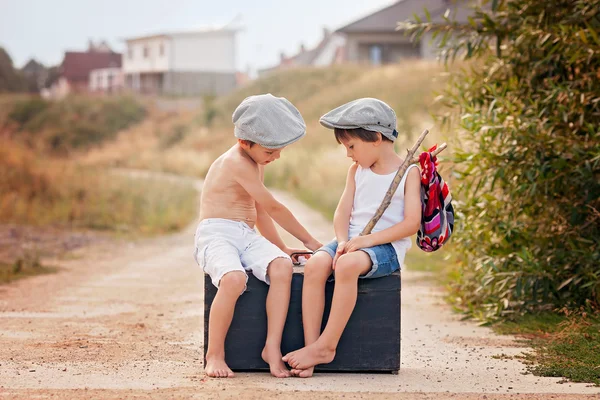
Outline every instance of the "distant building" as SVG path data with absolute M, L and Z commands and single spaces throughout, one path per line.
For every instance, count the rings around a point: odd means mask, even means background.
M 238 30 L 231 28 L 220 28 L 186 32 L 159 34 L 126 39 L 127 49 L 123 62 L 123 68 L 126 88 L 141 93 L 194 95 L 201 94 L 214 94 L 219 95 L 233 90 L 236 86 L 236 48 L 235 37 Z
M 436 58 L 438 51 L 436 44 L 431 42 L 431 35 L 427 35 L 418 43 L 412 43 L 409 36 L 407 36 L 401 31 L 396 30 L 399 22 L 414 20 L 414 15 L 418 15 L 425 21 L 425 8 L 427 9 L 433 21 L 441 22 L 445 13 L 449 9 L 449 17 L 459 22 L 468 22 L 468 16 L 474 12 L 468 5 L 473 1 L 465 0 L 401 0 L 389 6 L 340 28 L 336 32 L 344 35 L 346 39 L 346 60 L 350 62 L 377 65 L 397 62 L 413 58 Z
M 315 48 L 306 49 L 304 45 L 301 45 L 298 53 L 289 57 L 282 53 L 280 55 L 280 61 L 277 65 L 267 68 L 257 71 L 259 76 L 264 76 L 276 71 L 297 67 L 318 66 L 326 66 L 343 62 L 344 56 L 344 49 L 345 39 L 342 35 L 330 32 L 327 28 L 323 28 L 323 33 L 322 38 Z
M 34 92 L 38 92 L 42 90 L 45 86 L 49 76 L 49 70 L 42 64 L 33 59 L 29 60 L 21 70 L 22 74 L 26 78 L 29 91 Z
M 59 78 L 52 86 L 49 91 L 49 96 L 59 98 L 71 93 L 81 93 L 88 92 L 90 87 L 90 75 L 92 71 L 100 69 L 121 69 L 122 58 L 121 54 L 112 51 L 104 41 L 99 46 L 90 41 L 87 52 L 67 51 L 58 70 Z
M 107 68 L 95 69 L 90 71 L 89 82 L 89 91 L 93 93 L 117 93 L 123 90 L 125 86 L 123 70 L 120 68 L 111 67 Z

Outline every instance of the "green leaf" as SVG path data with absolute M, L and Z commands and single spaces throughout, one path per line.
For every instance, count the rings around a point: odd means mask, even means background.
M 427 20 L 429 22 L 431 22 L 431 16 L 427 8 L 424 8 L 424 12 Z
M 600 45 L 600 40 L 597 33 L 595 28 L 591 27 L 589 23 L 586 20 L 586 26 L 589 33 L 592 37 L 597 45 Z

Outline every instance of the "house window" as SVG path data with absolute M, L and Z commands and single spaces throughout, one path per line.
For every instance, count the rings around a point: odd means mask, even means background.
M 371 45 L 369 49 L 369 55 L 370 63 L 373 65 L 381 65 L 382 61 L 382 47 L 379 45 Z
M 144 46 L 143 52 L 143 56 L 144 58 L 148 58 L 149 56 L 149 48 L 146 44 L 146 46 Z
M 160 43 L 159 48 L 159 53 L 161 57 L 164 56 L 164 43 Z
M 134 48 L 130 47 L 128 49 L 128 57 L 129 59 L 133 59 L 134 54 L 133 49 Z

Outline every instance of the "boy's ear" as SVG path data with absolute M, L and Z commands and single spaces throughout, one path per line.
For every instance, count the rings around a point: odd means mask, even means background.
M 377 132 L 378 136 L 377 134 L 377 139 L 374 143 L 374 144 L 376 147 L 380 145 L 383 141 L 383 135 L 379 132 Z
M 246 150 L 248 150 L 250 147 L 249 143 L 246 140 L 242 139 L 237 139 L 240 146 Z

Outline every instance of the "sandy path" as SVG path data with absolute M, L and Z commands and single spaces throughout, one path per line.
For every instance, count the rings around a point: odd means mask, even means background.
M 399 375 L 375 374 L 319 374 L 310 380 L 296 379 L 277 380 L 264 373 L 239 373 L 233 380 L 206 379 L 202 369 L 203 275 L 191 257 L 194 226 L 190 226 L 183 233 L 113 247 L 98 247 L 80 252 L 80 257 L 63 263 L 63 270 L 56 275 L 36 277 L 0 287 L 0 398 L 191 398 L 307 398 L 324 399 L 340 397 L 386 399 L 484 399 L 500 398 L 521 399 L 554 398 L 558 399 L 599 398 L 600 389 L 582 384 L 558 384 L 559 379 L 523 375 L 524 367 L 518 361 L 493 359 L 498 354 L 514 355 L 524 351 L 509 337 L 497 337 L 491 330 L 460 321 L 440 299 L 441 291 L 422 275 L 408 271 L 403 272 L 402 311 L 402 367 Z M 277 194 L 323 242 L 332 236 L 331 226 L 322 217 L 288 195 Z

